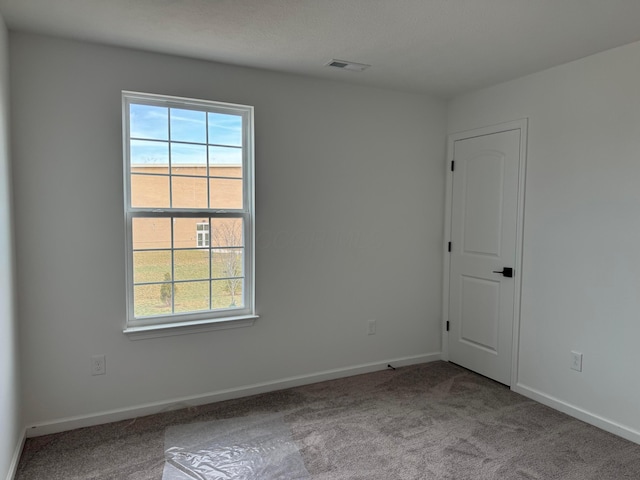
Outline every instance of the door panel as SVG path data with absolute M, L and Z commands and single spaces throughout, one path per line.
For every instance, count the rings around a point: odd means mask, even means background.
M 520 161 L 520 129 L 458 140 L 454 144 L 455 170 L 453 174 L 451 225 L 451 243 L 449 301 L 449 356 L 451 361 L 506 384 L 510 384 L 513 323 L 514 319 L 515 279 L 496 273 L 507 267 L 515 267 L 517 232 L 518 172 Z
M 464 242 L 463 246 L 465 253 L 472 253 L 499 256 L 500 250 L 502 211 L 502 189 L 504 166 L 504 156 L 499 152 L 487 152 L 479 155 L 466 165 L 464 192 L 465 199 L 464 214 Z
M 497 352 L 498 344 L 498 329 L 500 286 L 499 282 L 462 275 L 461 278 L 462 282 L 461 293 L 461 311 L 460 320 L 461 330 L 460 337 L 462 341 L 469 343 L 473 346 L 479 347 L 493 353 Z

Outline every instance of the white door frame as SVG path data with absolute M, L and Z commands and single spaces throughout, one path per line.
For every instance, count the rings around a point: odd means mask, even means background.
M 514 277 L 515 286 L 514 291 L 514 310 L 513 339 L 511 377 L 511 389 L 518 383 L 518 363 L 521 289 L 522 281 L 522 259 L 526 163 L 528 118 L 518 120 L 480 128 L 449 134 L 447 140 L 446 173 L 447 171 L 446 188 L 445 221 L 443 252 L 445 252 L 443 270 L 443 294 L 442 309 L 443 313 L 442 330 L 442 360 L 449 361 L 449 334 L 446 330 L 446 323 L 449 319 L 450 256 L 448 252 L 448 245 L 451 240 L 451 227 L 453 184 L 453 175 L 450 167 L 454 157 L 454 143 L 459 140 L 493 134 L 516 129 L 520 129 L 520 155 L 518 173 L 518 195 L 516 235 L 516 258 L 514 268 L 515 272 Z

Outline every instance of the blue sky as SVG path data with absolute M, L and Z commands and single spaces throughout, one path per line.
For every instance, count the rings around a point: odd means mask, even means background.
M 171 151 L 172 164 L 189 164 L 206 165 L 208 149 L 210 164 L 242 164 L 242 148 L 236 148 L 242 146 L 242 116 L 233 115 L 137 104 L 130 104 L 130 137 L 135 139 L 130 141 L 131 151 L 131 164 L 169 165 L 169 151 Z M 169 139 L 169 117 L 171 129 L 171 139 Z M 199 145 L 180 143 L 175 142 L 191 142 Z M 207 129 L 210 143 L 207 146 Z

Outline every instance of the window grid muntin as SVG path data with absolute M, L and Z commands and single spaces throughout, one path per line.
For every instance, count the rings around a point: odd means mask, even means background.
M 167 128 L 168 136 L 167 140 L 168 158 L 169 166 L 168 164 L 169 180 L 169 208 L 172 209 L 174 201 L 173 189 L 172 172 L 173 167 L 172 164 L 171 134 L 171 108 L 167 108 Z M 175 298 L 175 291 L 172 290 L 172 313 L 176 312 L 175 311 L 173 303 Z M 173 239 L 173 221 L 172 224 L 172 233 L 171 238 Z M 172 281 L 175 277 L 174 272 L 172 272 Z M 172 256 L 172 266 L 173 264 L 173 254 Z M 172 241 L 172 247 L 173 245 L 173 240 Z
M 202 178 L 208 178 L 225 179 L 242 181 L 244 179 L 241 177 L 215 176 L 213 175 L 207 176 L 203 175 L 201 176 L 182 174 L 173 174 L 149 173 L 135 172 L 131 172 L 130 175 L 135 176 L 146 176 L 169 177 L 180 177 L 197 178 L 201 179 Z
M 253 253 L 255 245 L 255 237 L 253 215 L 253 171 L 253 108 L 228 104 L 195 101 L 180 98 L 177 104 L 171 97 L 161 97 L 152 95 L 123 92 L 123 104 L 125 108 L 125 185 L 125 199 L 127 243 L 127 271 L 128 327 L 138 327 L 205 320 L 211 321 L 240 318 L 245 315 L 255 316 L 254 306 L 255 298 Z M 241 159 L 242 177 L 210 176 L 210 153 L 207 147 L 207 178 L 220 178 L 242 181 L 242 208 L 211 209 L 131 207 L 131 192 L 130 179 L 131 175 L 140 174 L 131 172 L 129 141 L 140 137 L 128 137 L 130 104 L 138 104 L 205 111 L 207 143 L 209 139 L 209 113 L 239 116 L 242 122 L 242 129 L 241 133 L 242 145 L 212 144 L 207 145 L 231 148 L 240 148 L 242 152 Z M 242 220 L 242 246 L 234 245 L 229 247 L 242 250 L 243 277 L 228 277 L 241 280 L 242 298 L 242 306 L 189 313 L 167 314 L 136 318 L 134 314 L 133 287 L 133 242 L 132 222 L 135 217 L 162 218 L 197 217 L 208 216 L 210 222 L 215 218 L 238 218 Z M 169 175 L 155 174 L 159 176 L 180 176 L 202 178 L 202 176 L 171 174 L 172 164 L 170 158 Z M 172 252 L 180 249 L 174 247 L 173 222 L 171 222 L 171 231 Z M 172 281 L 175 285 L 175 262 L 172 257 Z M 134 251 L 155 251 L 168 249 L 137 249 Z M 170 133 L 168 141 L 156 140 L 171 146 Z M 175 302 L 175 291 L 172 291 L 172 304 Z M 210 302 L 213 302 L 213 293 L 210 288 Z M 210 283 L 221 280 L 209 278 Z M 210 205 L 210 191 L 206 202 Z M 170 110 L 166 121 L 170 122 Z M 209 250 L 217 250 L 223 247 L 215 247 Z M 174 142 L 178 143 L 200 143 L 196 142 Z M 173 192 L 171 192 L 171 203 L 173 203 Z M 211 182 L 207 182 L 208 189 Z M 171 310 L 175 311 L 175 304 Z
M 192 250 L 196 250 L 198 247 L 178 247 L 173 249 L 167 248 L 140 249 L 131 250 L 135 253 L 140 252 L 155 252 L 170 251 L 172 250 L 177 251 Z M 243 249 L 243 246 L 239 246 L 227 245 L 228 246 L 210 247 L 206 247 L 209 249 L 214 250 L 237 249 Z
M 212 254 L 211 247 L 211 217 L 207 218 L 208 228 L 208 241 L 209 239 L 208 245 L 209 249 L 208 262 L 209 280 L 212 276 L 212 271 L 211 258 Z M 213 310 L 213 287 L 211 281 L 209 283 L 209 302 L 210 310 Z M 207 129 L 207 141 L 208 139 L 208 127 Z M 208 122 L 208 113 L 206 116 Z M 209 182 L 206 183 L 209 184 Z
M 175 223 L 172 218 L 170 222 L 171 232 L 171 267 L 171 290 L 172 294 L 171 309 L 171 313 L 175 315 L 175 298 L 176 294 L 175 287 L 175 258 L 174 239 Z M 169 139 L 170 137 L 170 130 L 169 132 Z M 171 186 L 172 182 L 169 182 Z
M 220 281 L 240 279 L 244 279 L 246 276 L 230 276 L 228 277 L 215 277 L 205 278 L 207 277 L 200 278 L 196 278 L 180 280 L 168 281 L 142 282 L 138 282 L 134 284 L 134 286 L 157 285 L 176 283 L 188 283 L 192 282 L 213 281 Z
M 178 140 L 172 140 L 154 139 L 139 137 L 130 137 L 129 140 L 137 141 L 156 142 L 162 144 L 169 144 L 167 143 L 201 146 L 221 147 L 225 148 L 242 149 L 243 146 L 224 144 L 212 143 L 208 142 L 208 132 L 207 134 L 207 143 L 199 142 L 194 142 Z

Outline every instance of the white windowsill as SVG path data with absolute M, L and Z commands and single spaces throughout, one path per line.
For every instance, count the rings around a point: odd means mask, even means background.
M 130 327 L 124 329 L 123 333 L 127 335 L 130 340 L 136 340 L 188 334 L 217 330 L 236 328 L 248 327 L 252 326 L 259 317 L 258 315 L 244 315 L 246 316 L 228 317 L 222 319 L 202 320 L 188 322 L 170 323 L 146 326 Z

